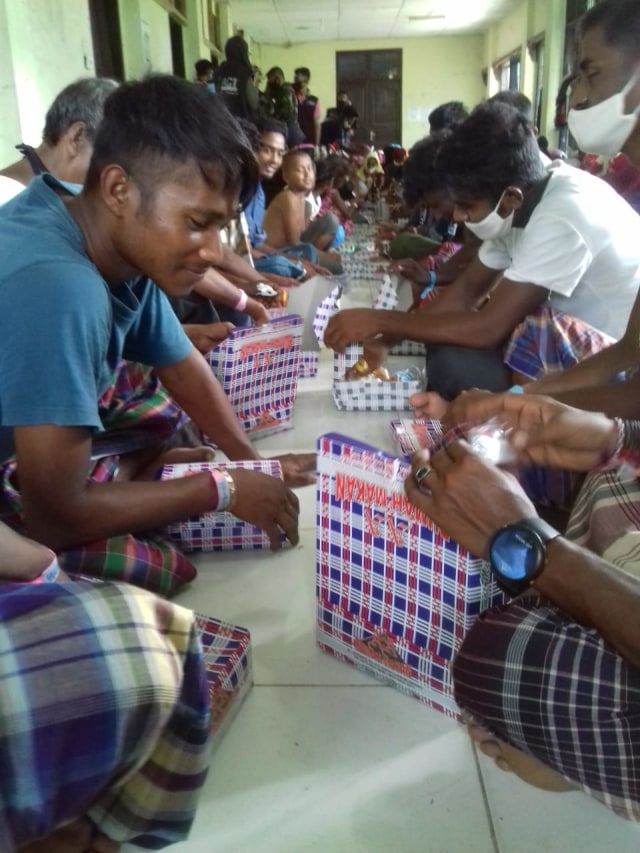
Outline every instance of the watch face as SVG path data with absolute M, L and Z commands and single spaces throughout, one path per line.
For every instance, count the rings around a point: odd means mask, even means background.
M 517 580 L 523 580 L 530 577 L 535 573 L 544 557 L 544 546 L 539 537 L 527 530 L 509 529 L 507 528 L 495 537 L 492 545 L 490 558 L 494 569 L 506 578 Z

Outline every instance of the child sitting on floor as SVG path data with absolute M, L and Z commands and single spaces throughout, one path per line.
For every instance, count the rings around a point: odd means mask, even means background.
M 340 224 L 334 215 L 330 214 L 312 219 L 307 209 L 306 198 L 314 189 L 316 180 L 314 163 L 306 152 L 294 149 L 284 157 L 282 167 L 285 188 L 273 199 L 265 214 L 263 225 L 266 235 L 266 243 L 276 249 L 303 242 L 312 243 L 318 250 L 320 264 L 335 273 L 339 273 L 341 268 L 339 257 L 334 253 L 327 251 L 334 241 Z

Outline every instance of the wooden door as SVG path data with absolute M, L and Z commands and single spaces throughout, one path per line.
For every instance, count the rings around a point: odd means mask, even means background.
M 376 144 L 377 149 L 391 143 L 401 143 L 402 133 L 402 49 L 388 50 L 360 51 L 341 51 L 336 53 L 336 70 L 337 90 L 345 90 L 359 113 L 358 125 L 354 141 Z

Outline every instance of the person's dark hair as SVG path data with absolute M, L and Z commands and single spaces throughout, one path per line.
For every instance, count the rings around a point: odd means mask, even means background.
M 305 67 L 299 67 L 294 70 L 294 75 L 300 75 L 305 76 L 309 81 L 311 78 L 311 73 L 309 68 Z
M 337 173 L 334 163 L 328 158 L 316 161 L 315 165 L 316 173 L 316 188 L 320 185 L 327 184 L 335 178 Z
M 453 198 L 464 200 L 487 200 L 496 204 L 506 187 L 512 185 L 526 190 L 544 177 L 544 168 L 541 162 L 537 143 L 525 118 L 512 107 L 499 103 L 485 102 L 476 107 L 466 121 L 455 129 L 442 147 L 438 161 L 441 178 Z
M 274 133 L 280 134 L 284 137 L 286 142 L 288 130 L 287 125 L 283 122 L 268 116 L 264 116 L 259 118 L 256 124 L 259 134 Z
M 106 99 L 119 85 L 116 81 L 106 78 L 83 78 L 67 86 L 57 95 L 46 114 L 42 140 L 49 145 L 56 145 L 67 129 L 76 122 L 84 122 L 86 136 L 91 140 L 95 138 L 98 127 L 102 119 Z
M 206 88 L 169 75 L 154 75 L 143 80 L 124 83 L 112 93 L 105 103 L 103 120 L 97 134 L 85 185 L 90 190 L 98 186 L 102 170 L 109 164 L 118 164 L 132 176 L 140 190 L 143 204 L 148 202 L 176 163 L 195 162 L 208 184 L 224 191 L 240 191 L 241 204 L 254 195 L 259 181 L 258 165 L 253 151 L 241 127 L 228 110 L 221 98 L 213 97 Z
M 267 78 L 271 76 L 272 74 L 279 73 L 283 78 L 284 79 L 285 77 L 284 72 L 282 68 L 277 66 L 273 66 L 267 73 Z
M 206 59 L 201 59 L 196 61 L 194 65 L 195 71 L 198 77 L 204 76 L 208 72 L 214 70 L 214 65 L 210 60 Z
M 308 157 L 313 164 L 314 162 L 313 158 L 309 152 L 305 150 L 296 148 L 290 150 L 284 155 L 282 163 L 282 170 L 284 171 L 293 160 L 298 157 Z
M 428 119 L 431 132 L 435 132 L 445 129 L 452 128 L 463 122 L 468 117 L 468 111 L 462 102 L 454 101 L 441 104 L 437 107 L 429 114 Z
M 446 185 L 439 169 L 438 158 L 445 142 L 451 135 L 452 131 L 448 129 L 443 130 L 433 133 L 416 143 L 410 150 L 408 158 L 404 161 L 402 173 L 404 199 L 409 206 L 413 207 L 417 205 L 425 194 L 441 191 L 446 191 Z
M 225 52 L 226 60 L 231 63 L 235 63 L 246 68 L 253 74 L 253 67 L 250 61 L 248 44 L 241 35 L 235 35 L 227 40 L 225 44 Z
M 640 55 L 640 4 L 635 0 L 603 0 L 586 12 L 580 20 L 578 26 L 578 34 L 583 37 L 586 33 L 595 28 L 601 28 L 605 42 L 611 47 L 620 49 L 625 57 L 625 64 L 630 66 L 637 62 Z
M 530 124 L 533 122 L 533 109 L 531 100 L 527 96 L 522 93 L 508 90 L 504 90 L 494 95 L 487 101 L 491 103 L 502 103 L 512 107 L 518 111 Z

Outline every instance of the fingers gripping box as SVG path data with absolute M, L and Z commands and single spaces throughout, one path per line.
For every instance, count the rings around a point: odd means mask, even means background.
M 208 683 L 211 713 L 213 749 L 217 747 L 253 684 L 253 678 L 250 633 L 244 628 L 221 621 L 207 615 L 195 613 L 196 626 L 200 634 L 206 677 Z
M 268 536 L 261 529 L 238 518 L 229 512 L 208 512 L 196 517 L 167 525 L 167 532 L 178 544 L 183 552 L 204 552 L 269 549 L 270 543 Z M 228 469 L 241 468 L 257 471 L 279 479 L 283 479 L 280 463 L 276 460 L 247 461 L 219 463 L 211 462 L 171 464 L 163 466 L 161 480 L 177 479 L 214 468 Z M 286 539 L 282 533 L 283 544 Z
M 332 433 L 319 437 L 318 455 L 316 584 L 318 644 L 324 649 L 449 715 L 457 715 L 448 666 L 466 633 L 482 610 L 506 600 L 491 578 L 487 563 L 474 557 L 451 540 L 405 498 L 403 483 L 410 466 L 404 461 L 342 435 Z
M 246 432 L 256 436 L 269 435 L 291 427 L 299 375 L 302 327 L 303 319 L 293 314 L 275 319 L 267 325 L 250 328 L 235 329 L 227 339 L 208 354 L 209 363 L 221 384 Z

